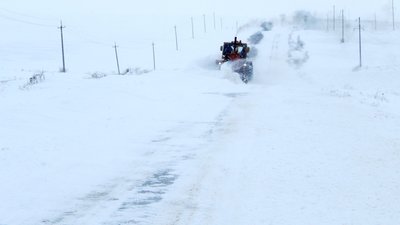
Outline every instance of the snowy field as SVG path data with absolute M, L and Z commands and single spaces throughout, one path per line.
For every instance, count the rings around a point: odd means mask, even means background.
M 0 37 L 0 214 L 0 225 L 73 225 L 172 224 L 192 225 L 251 224 L 398 225 L 400 220 L 400 54 L 400 32 L 363 30 L 363 67 L 358 68 L 358 35 L 351 22 L 346 32 L 345 43 L 340 43 L 340 31 L 334 32 L 321 29 L 306 29 L 290 24 L 276 23 L 271 31 L 263 31 L 258 20 L 242 21 L 237 32 L 234 23 L 215 27 L 209 20 L 207 32 L 203 31 L 201 16 L 195 18 L 195 38 L 192 39 L 190 19 L 177 17 L 157 22 L 162 25 L 156 29 L 151 19 L 145 23 L 122 21 L 106 21 L 107 30 L 93 28 L 88 20 L 84 25 L 71 18 L 65 30 L 67 73 L 58 73 L 61 63 L 59 31 L 41 19 L 30 20 L 37 24 L 1 22 L 10 32 Z M 264 37 L 260 43 L 253 45 L 254 80 L 245 86 L 226 64 L 218 71 L 214 63 L 220 57 L 219 46 L 225 41 L 231 41 L 236 34 L 243 41 L 261 30 Z M 117 75 L 113 45 L 115 40 L 119 46 L 121 70 L 132 69 L 127 75 Z M 45 76 L 34 84 L 29 84 L 29 77 L 43 70 Z M 178 27 L 179 51 L 175 50 L 174 25 Z M 152 49 L 155 42 L 157 70 L 153 71 Z M 21 35 L 22 30 L 32 35 Z

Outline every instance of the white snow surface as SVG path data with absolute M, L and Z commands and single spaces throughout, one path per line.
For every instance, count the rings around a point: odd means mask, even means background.
M 221 70 L 216 69 L 215 61 L 219 56 L 219 47 L 223 42 L 232 40 L 237 32 L 229 26 L 221 30 L 210 27 L 206 34 L 196 30 L 196 37 L 192 41 L 189 25 L 181 26 L 179 51 L 175 51 L 172 22 L 169 31 L 172 35 L 165 35 L 165 26 L 156 31 L 149 28 L 147 33 L 114 29 L 132 36 L 123 36 L 120 46 L 121 68 L 134 68 L 133 72 L 126 75 L 116 75 L 112 44 L 96 43 L 71 27 L 66 27 L 67 59 L 67 73 L 59 73 L 58 37 L 36 32 L 30 40 L 20 36 L 18 29 L 33 27 L 26 24 L 1 37 L 0 103 L 0 225 L 49 225 L 180 224 L 184 225 L 259 224 L 279 225 L 310 224 L 339 225 L 349 224 L 366 225 L 398 225 L 400 220 L 400 56 L 400 32 L 364 30 L 364 67 L 358 68 L 358 32 L 349 28 L 345 43 L 340 43 L 340 34 L 321 30 L 304 30 L 291 26 L 275 26 L 272 31 L 263 31 L 264 39 L 253 48 L 259 53 L 253 59 L 255 78 L 246 86 L 225 64 Z M 236 34 L 244 41 L 251 35 L 261 30 L 257 21 L 251 21 Z M 32 75 L 43 70 L 46 78 L 34 85 L 26 85 Z M 151 41 L 156 43 L 157 70 L 152 70 Z M 92 36 L 105 42 L 111 40 L 111 32 Z M 293 50 L 293 45 L 299 39 L 305 44 L 302 49 Z M 105 77 L 92 78 L 95 72 Z M 154 35 L 152 40 L 145 35 Z

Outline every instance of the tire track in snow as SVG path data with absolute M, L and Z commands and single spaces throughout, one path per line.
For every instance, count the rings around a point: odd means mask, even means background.
M 198 122 L 194 121 L 184 122 L 177 122 L 176 127 L 168 130 L 149 141 L 149 149 L 140 160 L 148 160 L 140 165 L 141 168 L 132 170 L 135 174 L 143 174 L 139 178 L 124 176 L 118 177 L 100 186 L 86 195 L 78 199 L 74 200 L 75 204 L 57 215 L 47 219 L 43 219 L 39 224 L 46 225 L 97 224 L 111 225 L 122 224 L 150 224 L 162 211 L 154 211 L 154 207 L 160 207 L 163 203 L 164 197 L 167 196 L 180 176 L 180 171 L 176 170 L 178 165 L 197 158 L 198 154 L 202 154 L 207 145 L 211 142 L 221 128 L 226 111 L 225 109 L 216 117 L 214 121 Z M 182 214 L 188 210 L 195 209 L 196 207 L 186 208 L 193 200 L 198 187 L 201 182 L 201 177 L 205 176 L 205 172 L 201 171 L 202 175 L 200 177 L 185 195 L 185 199 L 176 211 L 176 222 L 180 220 Z M 203 93 L 221 95 L 233 99 L 245 95 L 245 93 Z M 162 159 L 156 156 L 163 153 Z M 200 129 L 203 133 L 197 133 Z
M 172 217 L 171 221 L 164 224 L 171 225 L 184 225 L 191 224 L 195 219 L 198 214 L 204 213 L 204 210 L 212 211 L 212 208 L 204 208 L 204 206 L 200 206 L 197 198 L 202 190 L 204 189 L 203 182 L 208 177 L 210 173 L 215 171 L 215 144 L 217 144 L 221 141 L 220 138 L 227 134 L 232 132 L 231 128 L 236 125 L 229 123 L 228 125 L 225 121 L 231 107 L 237 104 L 237 101 L 243 97 L 247 96 L 248 93 L 227 93 L 223 95 L 234 99 L 233 100 L 229 107 L 224 110 L 217 118 L 217 125 L 208 132 L 214 135 L 210 136 L 212 140 L 209 145 L 211 146 L 210 153 L 202 161 L 200 168 L 198 168 L 199 173 L 197 175 L 194 181 L 187 189 L 185 193 L 185 197 L 178 203 L 173 212 L 174 216 Z M 206 217 L 207 221 L 212 221 L 212 217 Z M 219 94 L 217 93 L 209 93 L 212 94 Z M 199 212 L 200 208 L 203 211 Z M 206 214 L 211 216 L 211 213 Z
M 272 42 L 270 53 L 269 59 L 270 67 L 271 65 L 273 60 L 277 60 L 278 58 L 278 54 L 279 46 L 280 36 L 282 35 L 278 34 L 275 34 L 275 35 Z

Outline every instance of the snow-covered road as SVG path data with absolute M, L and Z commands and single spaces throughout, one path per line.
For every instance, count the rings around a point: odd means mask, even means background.
M 175 54 L 177 62 L 169 58 L 161 70 L 138 76 L 109 76 L 99 79 L 88 79 L 88 75 L 74 74 L 70 77 L 52 73 L 45 81 L 26 90 L 18 90 L 19 78 L 0 84 L 0 100 L 2 104 L 0 127 L 0 225 L 48 225 L 186 224 L 198 225 L 209 224 L 273 224 L 282 225 L 305 224 L 330 224 L 397 225 L 400 220 L 400 109 L 400 79 L 396 76 L 400 70 L 400 57 L 391 54 L 391 46 L 400 46 L 397 32 L 387 37 L 379 33 L 367 33 L 366 49 L 375 49 L 381 54 L 367 54 L 367 67 L 354 71 L 357 55 L 355 39 L 340 45 L 335 34 L 278 27 L 271 31 L 264 32 L 264 39 L 256 47 L 258 54 L 254 60 L 255 74 L 253 83 L 244 86 L 229 70 L 216 71 L 212 67 L 213 56 L 194 57 L 191 49 Z M 218 42 L 222 35 L 202 38 L 194 49 L 207 55 L 205 47 Z M 242 30 L 243 40 L 261 28 L 251 27 Z M 390 43 L 389 47 L 380 48 L 381 43 Z

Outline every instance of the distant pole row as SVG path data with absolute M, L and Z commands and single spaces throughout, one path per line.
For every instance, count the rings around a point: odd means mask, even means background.
M 331 22 L 333 31 L 336 31 L 337 16 L 336 13 L 336 5 L 333 5 L 332 7 L 332 11 L 329 10 L 326 20 L 327 28 L 326 26 L 327 31 L 329 31 L 331 26 L 329 25 Z M 396 29 L 396 10 L 395 1 L 393 0 L 391 0 L 391 16 L 392 30 L 395 31 Z M 374 29 L 377 30 L 378 28 L 377 17 L 376 13 L 374 14 L 373 23 Z M 341 12 L 342 15 L 341 15 L 343 18 L 343 9 Z M 332 22 L 329 20 L 332 19 Z
M 333 14 L 332 15 L 329 11 L 326 18 L 326 30 L 329 31 L 331 26 L 333 31 L 336 31 L 336 17 L 337 19 L 336 12 L 336 5 L 333 5 L 332 10 L 333 10 Z M 357 20 L 358 24 L 357 27 L 358 31 L 359 51 L 359 67 L 362 67 L 363 63 L 362 54 L 362 32 L 361 19 L 359 16 Z M 345 18 L 344 11 L 343 8 L 340 12 L 341 20 L 341 37 L 340 42 L 343 43 L 345 42 Z M 394 0 L 392 0 L 391 3 L 391 13 L 392 21 L 391 20 L 393 32 L 394 31 L 396 30 L 395 9 L 395 4 Z M 374 14 L 373 23 L 373 27 L 375 31 L 378 29 L 377 13 Z M 332 19 L 332 22 L 329 20 Z
M 62 21 L 60 21 L 60 26 L 56 28 L 60 29 L 61 43 L 62 64 L 62 68 L 59 71 L 63 73 L 66 73 L 67 69 L 66 68 L 65 49 L 64 42 L 64 30 L 67 26 L 64 26 Z M 113 46 L 115 57 L 117 69 L 118 74 L 121 74 L 120 61 L 118 50 L 119 47 L 115 41 Z M 176 51 L 179 51 L 179 45 L 178 28 L 175 24 L 174 28 L 175 42 L 175 47 Z M 195 22 L 193 17 L 190 18 L 191 26 L 191 35 L 192 39 L 195 39 Z M 152 45 L 153 61 L 153 68 L 155 71 L 156 67 L 156 59 L 155 44 L 153 41 Z M 215 11 L 212 15 L 212 23 L 215 31 L 216 29 L 217 31 L 217 23 Z M 206 14 L 202 14 L 203 19 L 204 33 L 207 33 L 207 21 Z M 220 17 L 220 24 L 221 32 L 223 29 L 223 19 L 224 18 Z M 239 24 L 237 20 L 236 22 L 236 30 L 240 29 L 239 28 Z

